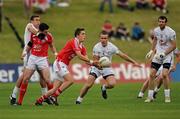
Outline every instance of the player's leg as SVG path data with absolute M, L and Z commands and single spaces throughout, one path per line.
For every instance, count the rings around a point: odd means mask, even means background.
M 169 73 L 170 63 L 165 63 L 164 65 L 163 63 L 163 68 L 162 75 L 164 87 L 165 101 L 166 102 L 171 102 L 170 97 L 170 86 Z
M 148 96 L 146 100 L 144 101 L 147 102 L 152 102 L 153 101 L 154 87 L 154 81 L 156 77 L 156 74 L 161 65 L 161 64 L 156 63 L 154 62 L 151 63 L 150 76 L 149 83 L 148 88 L 149 86 L 148 95 Z
M 21 105 L 25 94 L 27 89 L 29 79 L 30 79 L 33 74 L 35 70 L 33 69 L 26 68 L 24 71 L 24 74 L 22 82 L 20 87 L 20 91 L 19 95 L 18 104 Z
M 24 57 L 23 61 L 23 65 L 24 67 L 22 71 L 22 72 L 18 78 L 16 82 L 16 84 L 11 95 L 10 96 L 10 104 L 12 105 L 16 104 L 16 101 L 17 95 L 19 92 L 21 84 L 23 79 L 25 67 L 26 67 L 29 56 L 29 54 L 28 54 Z
M 76 104 L 80 104 L 83 100 L 84 96 L 87 94 L 88 90 L 92 87 L 97 76 L 95 75 L 97 74 L 90 74 L 88 77 L 88 79 L 80 91 L 80 95 L 78 97 L 76 101 Z
M 21 84 L 23 79 L 23 74 L 24 76 L 23 71 L 16 82 L 16 84 L 11 95 L 10 96 L 10 104 L 12 105 L 16 104 L 16 101 L 17 95 L 19 92 Z
M 59 87 L 60 86 L 62 85 L 63 81 L 59 80 L 55 80 L 54 83 L 53 88 L 49 90 L 43 95 L 39 98 L 37 100 L 35 104 L 36 105 L 42 105 L 42 102 L 45 100 L 54 93 L 55 93 L 55 92 Z
M 103 78 L 108 82 L 104 84 L 103 84 L 101 88 L 102 93 L 102 97 L 105 99 L 107 99 L 107 94 L 106 89 L 110 89 L 114 88 L 115 84 L 116 84 L 116 80 L 115 79 L 114 74 L 110 74 L 106 76 L 103 76 Z
M 43 77 L 38 69 L 37 71 L 40 77 L 40 81 L 41 91 L 42 95 L 46 93 L 47 91 L 47 86 L 45 80 L 44 78 L 43 80 Z
M 156 77 L 156 84 L 154 90 L 153 98 L 156 98 L 157 93 L 158 93 L 163 82 L 162 76 L 162 72 L 160 75 Z
M 142 98 L 143 97 L 146 90 L 148 89 L 149 79 L 147 79 L 143 84 L 139 93 L 137 97 L 138 98 Z

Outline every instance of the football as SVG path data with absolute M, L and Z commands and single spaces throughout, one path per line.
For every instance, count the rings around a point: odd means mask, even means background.
M 101 57 L 99 60 L 100 65 L 103 67 L 110 67 L 111 66 L 111 62 L 109 58 L 104 56 L 105 57 Z

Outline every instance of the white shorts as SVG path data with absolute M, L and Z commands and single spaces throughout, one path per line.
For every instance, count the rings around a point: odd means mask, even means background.
M 66 64 L 60 61 L 55 60 L 53 65 L 54 75 L 55 76 L 54 79 L 57 80 L 64 81 L 64 78 L 63 77 L 67 74 L 69 73 L 68 68 Z
M 104 68 L 101 70 L 95 67 L 96 66 L 91 66 L 90 69 L 90 74 L 93 73 L 95 73 L 97 77 L 101 76 L 102 75 L 104 77 L 111 75 L 114 75 L 113 69 L 111 67 L 105 68 Z
M 160 60 L 159 60 L 154 57 L 153 56 L 152 62 L 160 64 L 168 63 L 172 64 L 173 58 L 173 56 L 172 55 L 168 55 L 164 58 L 166 59 Z
M 39 57 L 31 54 L 29 57 L 26 68 L 35 70 L 38 69 L 36 70 L 41 70 L 47 68 L 49 68 L 49 63 L 47 57 Z

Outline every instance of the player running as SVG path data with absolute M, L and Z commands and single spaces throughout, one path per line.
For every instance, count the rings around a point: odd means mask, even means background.
M 103 85 L 102 85 L 101 89 L 103 98 L 106 99 L 107 99 L 107 96 L 106 89 L 110 89 L 114 88 L 114 87 L 116 83 L 115 76 L 114 78 L 114 73 L 111 67 L 112 66 L 99 68 L 95 66 L 91 66 L 89 76 L 87 81 L 84 85 L 80 92 L 80 94 L 77 99 L 76 102 L 76 104 L 80 104 L 83 100 L 84 96 L 86 95 L 88 91 L 93 85 L 96 78 L 102 75 L 102 76 L 106 81 L 107 83 Z M 109 41 L 108 33 L 103 31 L 100 34 L 100 42 L 95 45 L 93 49 L 93 60 L 96 61 L 97 61 L 102 57 L 106 56 L 107 57 L 111 60 L 113 55 L 115 54 L 119 56 L 125 60 L 129 62 L 133 63 L 133 65 L 141 67 L 138 63 L 134 60 L 118 49 L 115 45 L 110 42 Z

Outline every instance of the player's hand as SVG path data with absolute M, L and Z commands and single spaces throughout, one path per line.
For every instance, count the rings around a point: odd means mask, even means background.
M 173 65 L 170 70 L 170 71 L 174 72 L 176 69 L 176 65 Z
M 163 53 L 157 53 L 155 54 L 155 58 L 158 60 L 163 60 L 165 57 L 165 53 L 161 52 Z
M 23 52 L 21 56 L 21 59 L 22 61 L 27 54 L 27 52 Z
M 146 56 L 146 59 L 150 59 L 151 58 L 153 54 L 153 50 L 151 50 L 146 54 L 145 58 Z
M 58 54 L 56 51 L 54 54 L 55 58 L 59 55 Z

